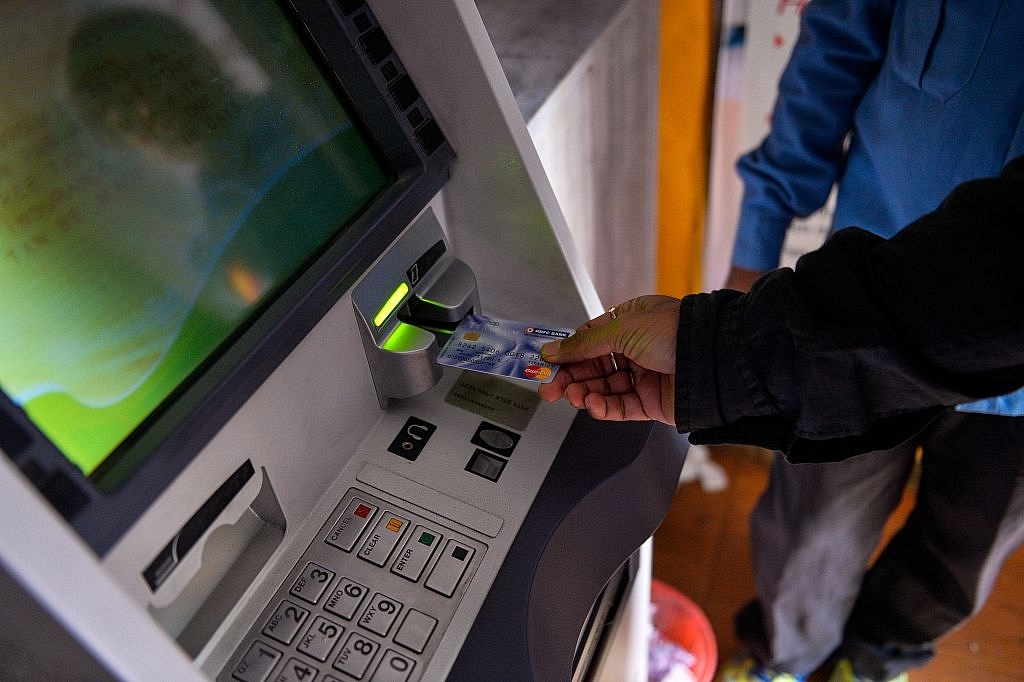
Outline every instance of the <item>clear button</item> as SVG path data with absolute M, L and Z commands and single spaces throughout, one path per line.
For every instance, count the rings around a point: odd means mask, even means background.
M 379 519 L 360 549 L 359 557 L 378 566 L 383 566 L 401 538 L 404 531 L 409 523 L 407 519 L 385 511 Z

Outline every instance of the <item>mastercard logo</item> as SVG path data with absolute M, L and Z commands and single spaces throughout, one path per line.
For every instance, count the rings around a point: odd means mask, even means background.
M 551 376 L 552 372 L 551 368 L 535 365 L 528 365 L 523 371 L 523 375 L 525 378 L 539 380 L 543 381 Z

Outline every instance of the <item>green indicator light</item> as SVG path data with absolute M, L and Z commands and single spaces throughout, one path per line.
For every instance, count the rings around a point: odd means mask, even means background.
M 391 352 L 402 353 L 421 348 L 423 343 L 423 335 L 429 334 L 418 327 L 400 322 L 394 330 L 383 343 L 382 348 Z
M 373 318 L 373 323 L 376 327 L 380 327 L 402 302 L 409 290 L 408 285 L 402 281 Z
M 419 541 L 422 544 L 429 546 L 434 542 L 434 535 L 425 532 L 421 534 Z

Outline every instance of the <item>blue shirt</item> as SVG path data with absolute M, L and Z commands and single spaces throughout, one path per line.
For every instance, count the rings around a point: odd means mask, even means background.
M 777 267 L 785 233 L 792 219 L 808 215 L 823 206 L 833 185 L 839 183 L 833 227 L 859 226 L 887 238 L 932 209 L 957 185 L 971 179 L 996 176 L 1008 161 L 1024 153 L 1024 6 L 1016 0 L 812 0 L 803 11 L 799 38 L 780 80 L 771 131 L 759 147 L 739 159 L 738 170 L 745 186 L 732 265 L 759 272 Z M 1024 414 L 1024 391 L 974 407 L 982 411 L 1004 414 Z

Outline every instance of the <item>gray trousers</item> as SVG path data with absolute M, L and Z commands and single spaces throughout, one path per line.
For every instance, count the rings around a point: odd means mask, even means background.
M 742 609 L 736 619 L 738 637 L 764 665 L 780 671 L 808 674 L 834 654 L 850 657 L 858 673 L 881 681 L 931 660 L 936 640 L 971 616 L 985 603 L 1005 558 L 1024 541 L 1024 418 L 961 413 L 950 410 L 910 441 L 893 450 L 870 453 L 836 464 L 790 464 L 779 455 L 773 464 L 767 488 L 751 516 L 751 550 L 758 598 Z M 872 566 L 867 566 L 887 519 L 899 501 L 913 466 L 916 446 L 923 447 L 922 468 L 915 509 Z

